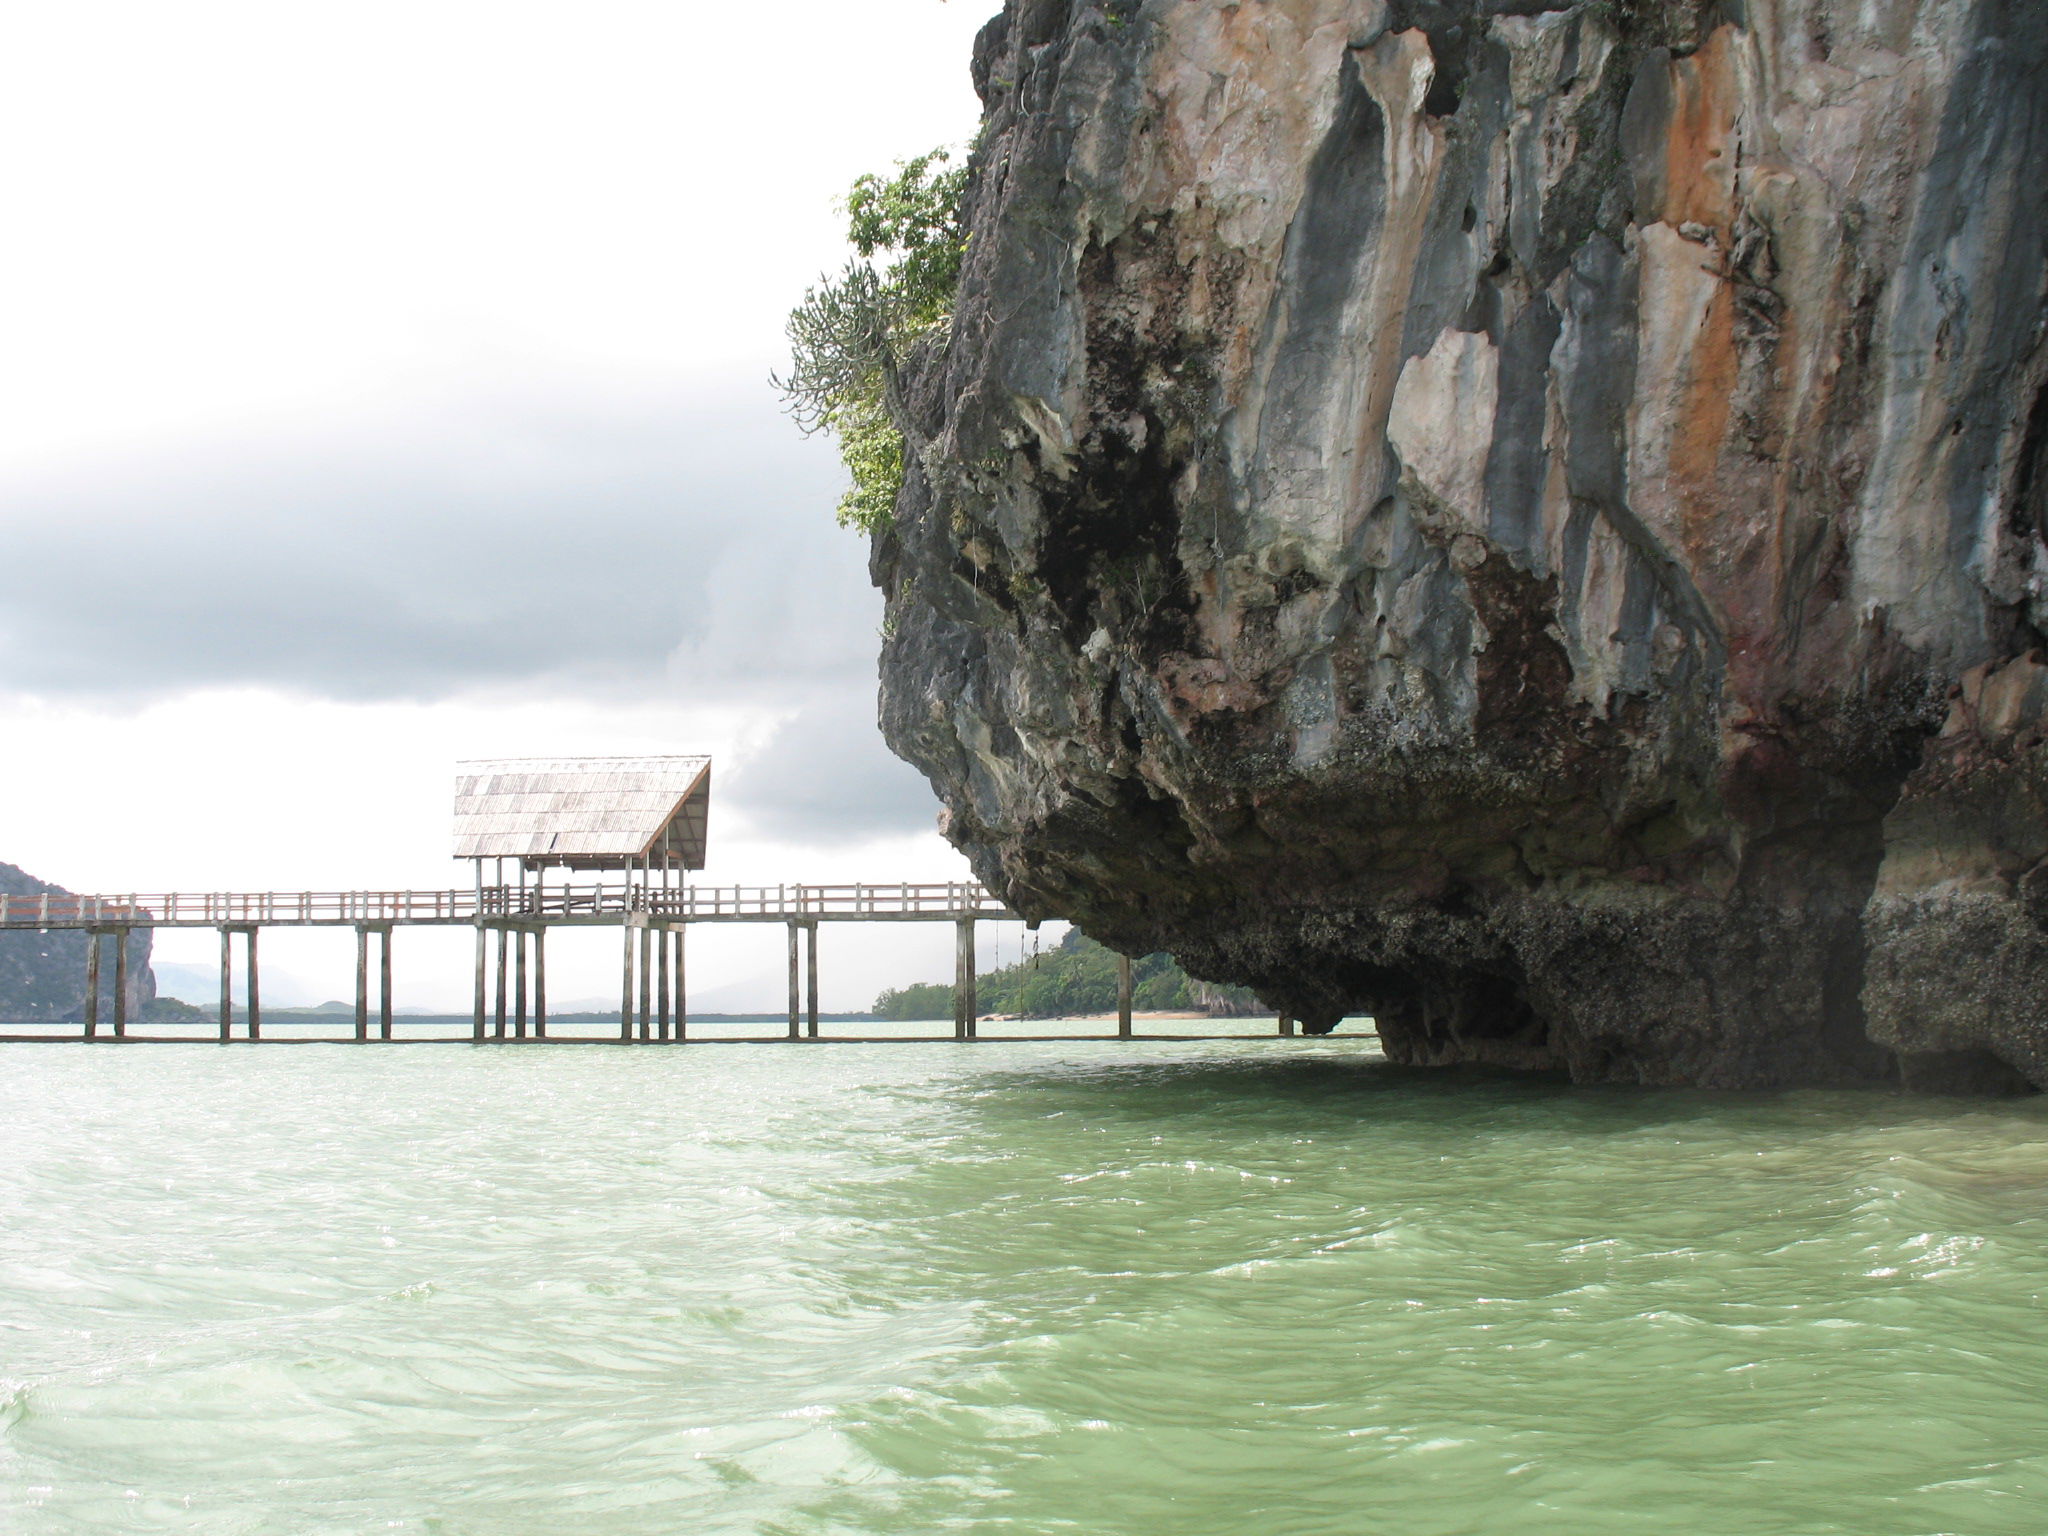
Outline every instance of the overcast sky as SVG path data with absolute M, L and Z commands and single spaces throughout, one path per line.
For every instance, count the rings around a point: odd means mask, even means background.
M 643 0 L 69 1 L 11 10 L 0 36 L 0 190 L 14 234 L 0 249 L 0 670 L 0 858 L 75 889 L 426 887 L 466 879 L 446 857 L 450 765 L 459 756 L 705 750 L 716 756 L 711 881 L 963 878 L 965 865 L 931 831 L 936 804 L 922 777 L 886 754 L 873 725 L 878 598 L 866 584 L 864 547 L 831 521 L 842 478 L 831 445 L 799 437 L 766 380 L 783 361 L 782 319 L 805 285 L 845 259 L 836 200 L 856 175 L 973 133 L 968 47 L 995 0 L 791 0 L 770 9 Z M 827 1007 L 864 1007 L 881 983 L 947 976 L 949 931 L 875 929 L 820 968 Z M 755 985 L 773 1007 L 777 934 L 697 946 L 695 977 L 730 1004 Z M 410 970 L 400 940 L 400 1001 L 463 1004 L 462 962 L 423 943 Z M 347 966 L 312 939 L 275 950 L 280 987 L 342 996 Z M 605 957 L 551 959 L 566 992 L 604 993 Z M 204 959 L 208 938 L 164 938 L 168 959 Z

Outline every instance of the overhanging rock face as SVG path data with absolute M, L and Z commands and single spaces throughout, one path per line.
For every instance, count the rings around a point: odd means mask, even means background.
M 1546 6 L 1524 0 L 1014 0 L 984 34 L 973 66 L 988 109 L 969 192 L 974 233 L 953 334 L 911 370 L 914 466 L 873 568 L 888 597 L 883 726 L 947 800 L 949 834 L 1019 911 L 1071 917 L 1118 949 L 1170 949 L 1199 976 L 1249 984 L 1314 1027 L 1370 1010 L 1396 1060 L 1564 1067 L 1581 1079 L 1744 1085 L 1884 1079 L 1952 1086 L 2048 1085 L 2048 676 L 2041 526 L 2048 506 L 2043 277 L 2048 274 L 2048 8 L 2012 0 L 1598 0 Z

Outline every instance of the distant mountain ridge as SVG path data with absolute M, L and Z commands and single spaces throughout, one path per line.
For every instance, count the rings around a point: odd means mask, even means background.
M 88 936 L 83 930 L 18 931 L 0 931 L 0 1018 L 14 1023 L 82 1020 L 86 1009 Z M 150 961 L 152 930 L 138 927 L 130 932 L 128 958 L 128 1017 L 140 1021 L 157 995 Z M 63 887 L 37 879 L 14 865 L 0 863 L 0 895 L 70 895 Z M 104 949 L 100 982 L 100 1017 L 104 1022 L 113 1020 L 115 959 L 110 944 Z

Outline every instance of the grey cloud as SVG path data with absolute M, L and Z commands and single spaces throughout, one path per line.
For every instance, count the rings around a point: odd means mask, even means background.
M 739 381 L 724 395 L 652 391 L 631 397 L 535 388 L 472 391 L 406 417 L 363 418 L 291 439 L 220 445 L 0 483 L 0 690 L 139 701 L 200 686 L 257 684 L 345 700 L 446 697 L 485 689 L 753 704 L 788 716 L 768 751 L 720 776 L 721 798 L 765 831 L 795 841 L 845 841 L 930 828 L 937 805 L 922 776 L 887 753 L 873 722 L 880 600 L 867 579 L 865 541 L 832 525 L 841 476 L 830 444 L 800 438 L 759 381 Z
M 720 799 L 765 833 L 793 842 L 842 844 L 932 828 L 939 803 L 922 774 L 889 753 L 878 730 L 876 665 L 882 604 L 867 578 L 865 541 L 840 533 L 827 540 L 742 539 L 723 552 L 707 581 L 701 630 L 671 657 L 673 687 L 692 697 L 759 701 L 793 711 L 764 748 L 720 777 Z
M 829 444 L 801 440 L 756 380 L 714 400 L 676 390 L 623 399 L 533 390 L 476 394 L 400 420 L 362 419 L 290 440 L 226 445 L 0 482 L 0 686 L 19 691 L 137 698 L 204 685 L 261 683 L 337 698 L 430 698 L 504 683 L 581 692 L 661 686 L 670 657 L 693 657 L 705 686 L 743 687 L 757 656 L 846 671 L 842 651 L 865 666 L 874 649 L 859 542 L 830 523 L 839 477 Z M 791 615 L 807 634 L 801 658 L 790 651 Z
M 814 697 L 777 732 L 766 748 L 732 773 L 718 793 L 750 822 L 789 842 L 842 843 L 933 829 L 940 803 L 922 774 L 889 753 L 877 729 L 875 689 L 870 664 L 864 683 Z

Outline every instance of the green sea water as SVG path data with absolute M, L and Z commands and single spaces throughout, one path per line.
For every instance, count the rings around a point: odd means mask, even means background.
M 2048 1513 L 2048 1105 L 1867 1095 L 1640 1092 L 1397 1070 L 1344 1040 L 623 1049 L 0 1045 L 0 1532 L 325 1536 L 860 1536 L 950 1532 L 1099 1536 L 1793 1536 L 2041 1536 Z

